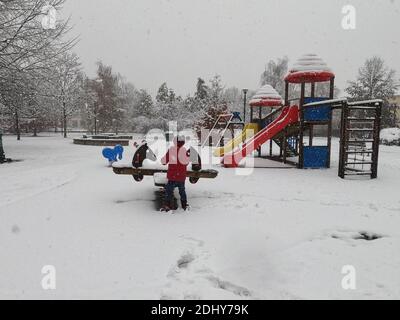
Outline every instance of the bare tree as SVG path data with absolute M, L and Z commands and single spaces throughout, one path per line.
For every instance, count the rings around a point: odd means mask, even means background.
M 288 64 L 289 60 L 287 57 L 283 57 L 276 60 L 277 61 L 271 60 L 269 61 L 265 68 L 265 71 L 261 74 L 261 78 L 260 82 L 262 86 L 268 84 L 274 87 L 278 92 L 282 96 L 284 96 L 285 86 L 284 82 L 284 78 L 287 73 L 288 69 Z
M 61 109 L 61 113 L 63 132 L 64 138 L 67 138 L 67 125 L 68 119 L 72 114 L 78 110 L 82 101 L 82 91 L 84 80 L 84 76 L 81 70 L 81 65 L 78 56 L 75 54 L 65 53 L 59 58 L 57 67 L 54 70 L 54 80 L 51 84 L 52 92 L 53 97 L 57 98 Z
M 384 126 L 389 126 L 393 125 L 391 105 L 390 106 L 389 101 L 394 95 L 399 87 L 399 83 L 396 78 L 396 74 L 395 70 L 388 68 L 382 58 L 375 56 L 367 60 L 360 69 L 356 80 L 349 82 L 349 86 L 345 90 L 351 98 L 364 100 L 367 99 L 382 99 L 384 102 L 384 106 L 382 114 L 382 122 Z
M 34 79 L 43 78 L 56 65 L 56 61 L 59 56 L 73 47 L 78 40 L 75 38 L 67 40 L 66 35 L 69 30 L 68 21 L 59 20 L 48 26 L 43 24 L 44 19 L 48 18 L 44 8 L 50 8 L 54 11 L 60 11 L 65 0 L 9 0 L 0 2 L 0 102 L 3 106 L 2 110 L 6 110 L 5 115 L 14 120 L 14 126 L 18 141 L 21 137 L 20 128 L 21 115 L 27 117 L 34 115 L 35 120 L 41 108 L 37 102 L 37 88 L 32 88 L 30 81 Z M 26 110 L 27 114 L 23 115 Z
M 43 63 L 51 60 L 73 47 L 78 39 L 63 40 L 65 35 L 70 29 L 68 26 L 69 21 L 57 21 L 57 24 L 48 29 L 44 28 L 41 22 L 45 17 L 43 11 L 46 6 L 54 8 L 54 10 L 60 10 L 65 0 L 13 0 L 0 2 L 0 77 L 2 70 L 11 70 L 15 72 L 30 71 L 43 68 Z

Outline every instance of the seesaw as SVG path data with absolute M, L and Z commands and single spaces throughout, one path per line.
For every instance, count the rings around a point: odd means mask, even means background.
M 142 166 L 145 159 L 156 162 L 157 158 L 153 152 L 144 140 L 141 145 L 134 144 L 137 148 L 132 161 L 132 165 L 113 164 L 113 172 L 118 175 L 126 175 L 133 176 L 135 181 L 140 182 L 144 179 L 145 176 L 153 176 L 155 186 L 159 187 L 155 194 L 155 202 L 157 211 L 162 211 L 162 207 L 166 200 L 166 193 L 165 188 L 168 182 L 167 175 L 167 167 L 163 166 L 158 167 L 155 165 L 151 167 Z M 201 179 L 212 179 L 218 177 L 218 171 L 214 170 L 202 170 L 202 165 L 200 156 L 194 148 L 190 148 L 189 153 L 191 165 L 191 169 L 187 171 L 187 176 L 189 179 L 190 183 L 195 184 Z M 178 203 L 176 198 L 174 195 L 172 211 L 178 209 Z
M 120 175 L 128 175 L 139 178 L 138 182 L 141 181 L 140 177 L 147 176 L 153 176 L 158 173 L 167 173 L 167 169 L 153 169 L 145 168 L 123 167 L 113 167 L 114 173 Z M 218 175 L 218 171 L 214 170 L 198 170 L 200 171 L 187 170 L 187 176 L 192 184 L 192 180 L 197 179 L 205 178 L 210 179 L 216 178 Z
M 137 150 L 134 155 L 132 162 L 132 166 L 124 166 L 119 164 L 113 165 L 113 172 L 118 175 L 132 175 L 135 181 L 140 182 L 144 179 L 144 176 L 153 176 L 155 181 L 155 186 L 165 186 L 166 183 L 160 181 L 158 177 L 162 174 L 166 174 L 168 170 L 166 167 L 150 168 L 143 167 L 143 163 L 145 159 L 156 161 L 157 158 L 153 151 L 149 147 L 145 141 L 141 145 L 137 145 Z M 189 149 L 190 160 L 192 164 L 190 169 L 186 172 L 189 179 L 190 183 L 195 184 L 201 179 L 215 179 L 218 175 L 218 171 L 214 170 L 202 170 L 201 158 L 197 151 L 193 148 Z

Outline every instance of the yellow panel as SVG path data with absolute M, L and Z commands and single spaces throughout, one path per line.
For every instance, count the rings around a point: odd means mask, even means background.
M 213 153 L 215 157 L 221 157 L 227 154 L 235 149 L 239 145 L 255 135 L 259 130 L 259 125 L 256 123 L 248 123 L 250 124 L 246 124 L 241 134 L 240 134 L 233 139 L 229 142 L 223 147 L 218 148 L 214 150 L 214 153 Z

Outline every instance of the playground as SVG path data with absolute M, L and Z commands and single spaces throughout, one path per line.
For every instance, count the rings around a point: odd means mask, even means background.
M 391 146 L 380 146 L 379 178 L 372 180 L 344 180 L 337 177 L 339 162 L 339 140 L 332 138 L 332 162 L 329 170 L 299 170 L 294 168 L 256 169 L 254 174 L 240 176 L 232 169 L 221 168 L 217 157 L 211 167 L 219 171 L 218 178 L 186 185 L 192 209 L 189 213 L 178 211 L 173 215 L 155 211 L 155 188 L 153 178 L 147 177 L 139 184 L 131 177 L 121 177 L 114 174 L 101 154 L 103 148 L 74 145 L 57 136 L 24 139 L 19 143 L 6 135 L 5 140 L 11 158 L 26 160 L 2 167 L 0 186 L 1 236 L 6 246 L 1 246 L 0 257 L 2 264 L 0 296 L 4 298 L 71 298 L 176 299 L 191 298 L 197 299 L 320 298 L 344 299 L 395 298 L 400 296 L 399 259 L 398 251 L 400 247 L 398 182 L 400 178 L 400 148 Z M 43 262 L 57 267 L 57 291 L 43 291 L 40 285 Z M 343 265 L 353 265 L 357 271 L 357 290 L 342 290 Z M 125 149 L 123 161 L 131 162 L 134 150 L 133 146 Z
M 95 0 L 0 0 L 0 300 L 152 300 L 135 302 L 129 313 L 137 319 L 156 319 L 241 317 L 257 319 L 258 309 L 264 314 L 272 313 L 263 300 L 400 300 L 400 44 L 396 30 L 400 29 L 400 1 L 275 1 Z M 111 305 L 110 315 L 115 317 L 116 309 Z
M 289 71 L 285 78 L 284 100 L 272 86 L 266 85 L 258 89 L 250 101 L 250 121 L 245 123 L 246 109 L 243 115 L 243 121 L 240 112 L 219 114 L 211 128 L 202 128 L 199 134 L 199 141 L 190 141 L 187 153 L 192 166 L 187 175 L 190 183 L 195 184 L 201 179 L 215 179 L 219 175 L 217 170 L 202 170 L 202 157 L 206 147 L 213 148 L 212 153 L 215 158 L 221 157 L 220 164 L 226 168 L 257 168 L 253 159 L 265 160 L 263 165 L 272 161 L 281 163 L 283 168 L 288 168 L 288 164 L 299 169 L 331 169 L 333 118 L 334 110 L 340 110 L 340 124 L 338 176 L 343 179 L 350 177 L 368 177 L 375 180 L 378 176 L 378 167 L 382 109 L 383 101 L 378 99 L 350 102 L 345 98 L 334 99 L 335 74 L 317 54 L 305 54 L 299 58 Z M 169 212 L 177 209 L 177 199 L 167 195 L 168 185 L 167 173 L 169 170 L 156 154 L 165 153 L 168 142 L 162 131 L 155 141 L 142 140 L 140 144 L 135 142 L 135 151 L 132 162 L 119 162 L 110 148 L 103 149 L 103 156 L 107 158 L 116 175 L 132 176 L 136 182 L 142 182 L 146 176 L 153 176 L 155 186 L 160 188 L 158 194 L 159 210 Z M 123 148 L 120 144 L 114 148 L 121 161 Z M 180 162 L 183 156 L 176 149 L 174 157 Z M 172 132 L 173 136 L 184 138 L 179 132 Z M 240 128 L 238 136 L 233 136 L 236 127 Z M 208 151 L 208 164 L 213 163 L 215 159 L 211 159 Z M 183 193 L 184 204 L 181 206 L 186 210 L 186 198 Z M 316 137 L 316 128 L 324 128 Z M 246 158 L 253 160 L 249 166 Z M 254 114 L 258 107 L 258 119 Z M 263 117 L 266 107 L 269 113 Z M 111 152 L 111 157 L 106 155 L 106 151 Z M 267 143 L 269 151 L 264 150 Z M 278 147 L 279 153 L 273 152 Z M 296 92 L 296 86 L 301 88 Z M 232 134 L 231 139 L 226 137 Z
M 283 98 L 269 84 L 260 88 L 250 101 L 250 121 L 245 123 L 239 113 L 220 115 L 204 140 L 188 139 L 186 146 L 191 164 L 186 185 L 190 203 L 190 212 L 174 207 L 172 214 L 159 211 L 163 199 L 167 168 L 159 160 L 173 142 L 139 135 L 123 140 L 124 147 L 111 137 L 70 138 L 66 140 L 53 135 L 25 139 L 18 143 L 9 136 L 5 137 L 10 156 L 17 161 L 3 166 L 0 183 L 1 233 L 7 245 L 0 248 L 2 266 L 0 296 L 4 298 L 34 298 L 67 299 L 76 298 L 169 299 L 388 299 L 400 297 L 399 254 L 400 247 L 398 182 L 400 178 L 400 148 L 379 145 L 381 100 L 351 101 L 333 98 L 335 74 L 316 55 L 307 55 L 300 58 L 286 78 L 286 94 Z M 57 291 L 42 291 L 40 280 L 43 261 L 57 268 Z M 357 271 L 356 290 L 346 290 L 342 284 L 348 266 Z M 340 110 L 340 139 L 332 136 L 333 110 Z M 328 94 L 317 95 L 319 82 L 328 83 Z M 296 98 L 290 97 L 289 91 L 292 84 L 301 86 Z M 233 128 L 239 129 L 239 134 L 227 138 L 225 134 Z

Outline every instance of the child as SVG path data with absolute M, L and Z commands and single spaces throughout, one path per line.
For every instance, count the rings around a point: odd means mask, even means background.
M 169 211 L 174 208 L 173 197 L 174 189 L 178 187 L 181 200 L 182 208 L 186 211 L 188 207 L 186 191 L 185 190 L 185 183 L 187 172 L 187 166 L 190 161 L 189 153 L 184 146 L 185 142 L 185 136 L 179 136 L 174 139 L 174 146 L 171 147 L 161 161 L 163 165 L 168 164 L 168 169 L 167 176 L 168 182 L 165 188 L 166 190 L 166 200 L 162 210 Z

